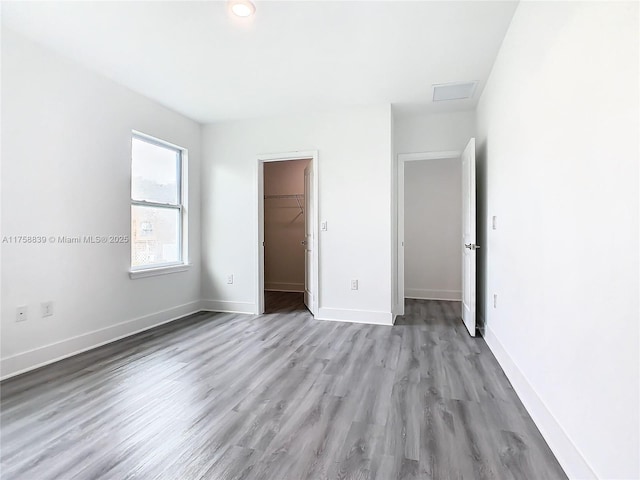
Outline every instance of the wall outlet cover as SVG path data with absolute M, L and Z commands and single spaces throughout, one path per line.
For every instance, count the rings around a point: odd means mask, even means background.
M 18 306 L 16 309 L 16 322 L 19 322 L 26 321 L 28 317 L 28 309 L 26 305 L 22 305 L 24 306 Z

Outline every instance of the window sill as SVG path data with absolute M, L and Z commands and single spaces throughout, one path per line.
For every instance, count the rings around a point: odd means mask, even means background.
M 191 265 L 189 264 L 177 264 L 179 265 L 162 266 L 162 267 L 134 270 L 129 271 L 129 276 L 131 280 L 136 279 L 169 274 L 187 271 L 190 269 Z

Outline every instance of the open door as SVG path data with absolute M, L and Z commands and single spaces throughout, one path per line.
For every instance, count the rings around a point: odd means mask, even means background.
M 462 319 L 471 336 L 475 336 L 476 330 L 476 251 L 479 247 L 476 243 L 476 189 L 475 166 L 475 138 L 471 138 L 462 155 L 462 190 L 463 194 L 462 231 L 463 235 L 462 242 Z
M 314 229 L 313 220 L 314 216 L 313 211 L 314 207 L 313 202 L 313 167 L 311 161 L 304 171 L 304 211 L 305 237 L 303 242 L 305 250 L 305 280 L 304 303 L 311 313 L 315 314 L 313 307 L 314 303 L 313 297 L 315 289 L 313 278 L 315 278 L 313 270 L 313 241 Z

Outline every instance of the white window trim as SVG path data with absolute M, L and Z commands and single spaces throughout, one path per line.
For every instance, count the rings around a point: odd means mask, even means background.
M 188 150 L 185 148 L 132 129 L 131 140 L 136 137 L 155 144 L 180 151 L 181 156 L 180 167 L 180 190 L 179 188 L 180 202 L 179 206 L 181 224 L 180 239 L 181 261 L 169 264 L 159 264 L 133 267 L 129 258 L 130 271 L 129 269 L 129 276 L 131 280 L 188 271 L 191 266 L 188 253 Z M 130 205 L 141 204 L 146 204 L 161 207 L 164 205 L 151 202 L 133 200 L 130 189 Z M 128 254 L 131 256 L 131 247 Z M 131 229 L 131 218 L 129 223 Z
M 146 278 L 149 277 L 169 274 L 187 271 L 191 268 L 191 264 L 180 263 L 180 264 L 162 266 L 158 266 L 141 269 L 131 270 L 129 271 L 129 275 L 130 279 Z

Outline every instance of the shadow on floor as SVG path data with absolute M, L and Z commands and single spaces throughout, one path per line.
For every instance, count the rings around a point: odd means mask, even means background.
M 265 291 L 265 314 L 274 313 L 287 313 L 307 310 L 304 304 L 304 293 L 300 292 L 283 292 Z

